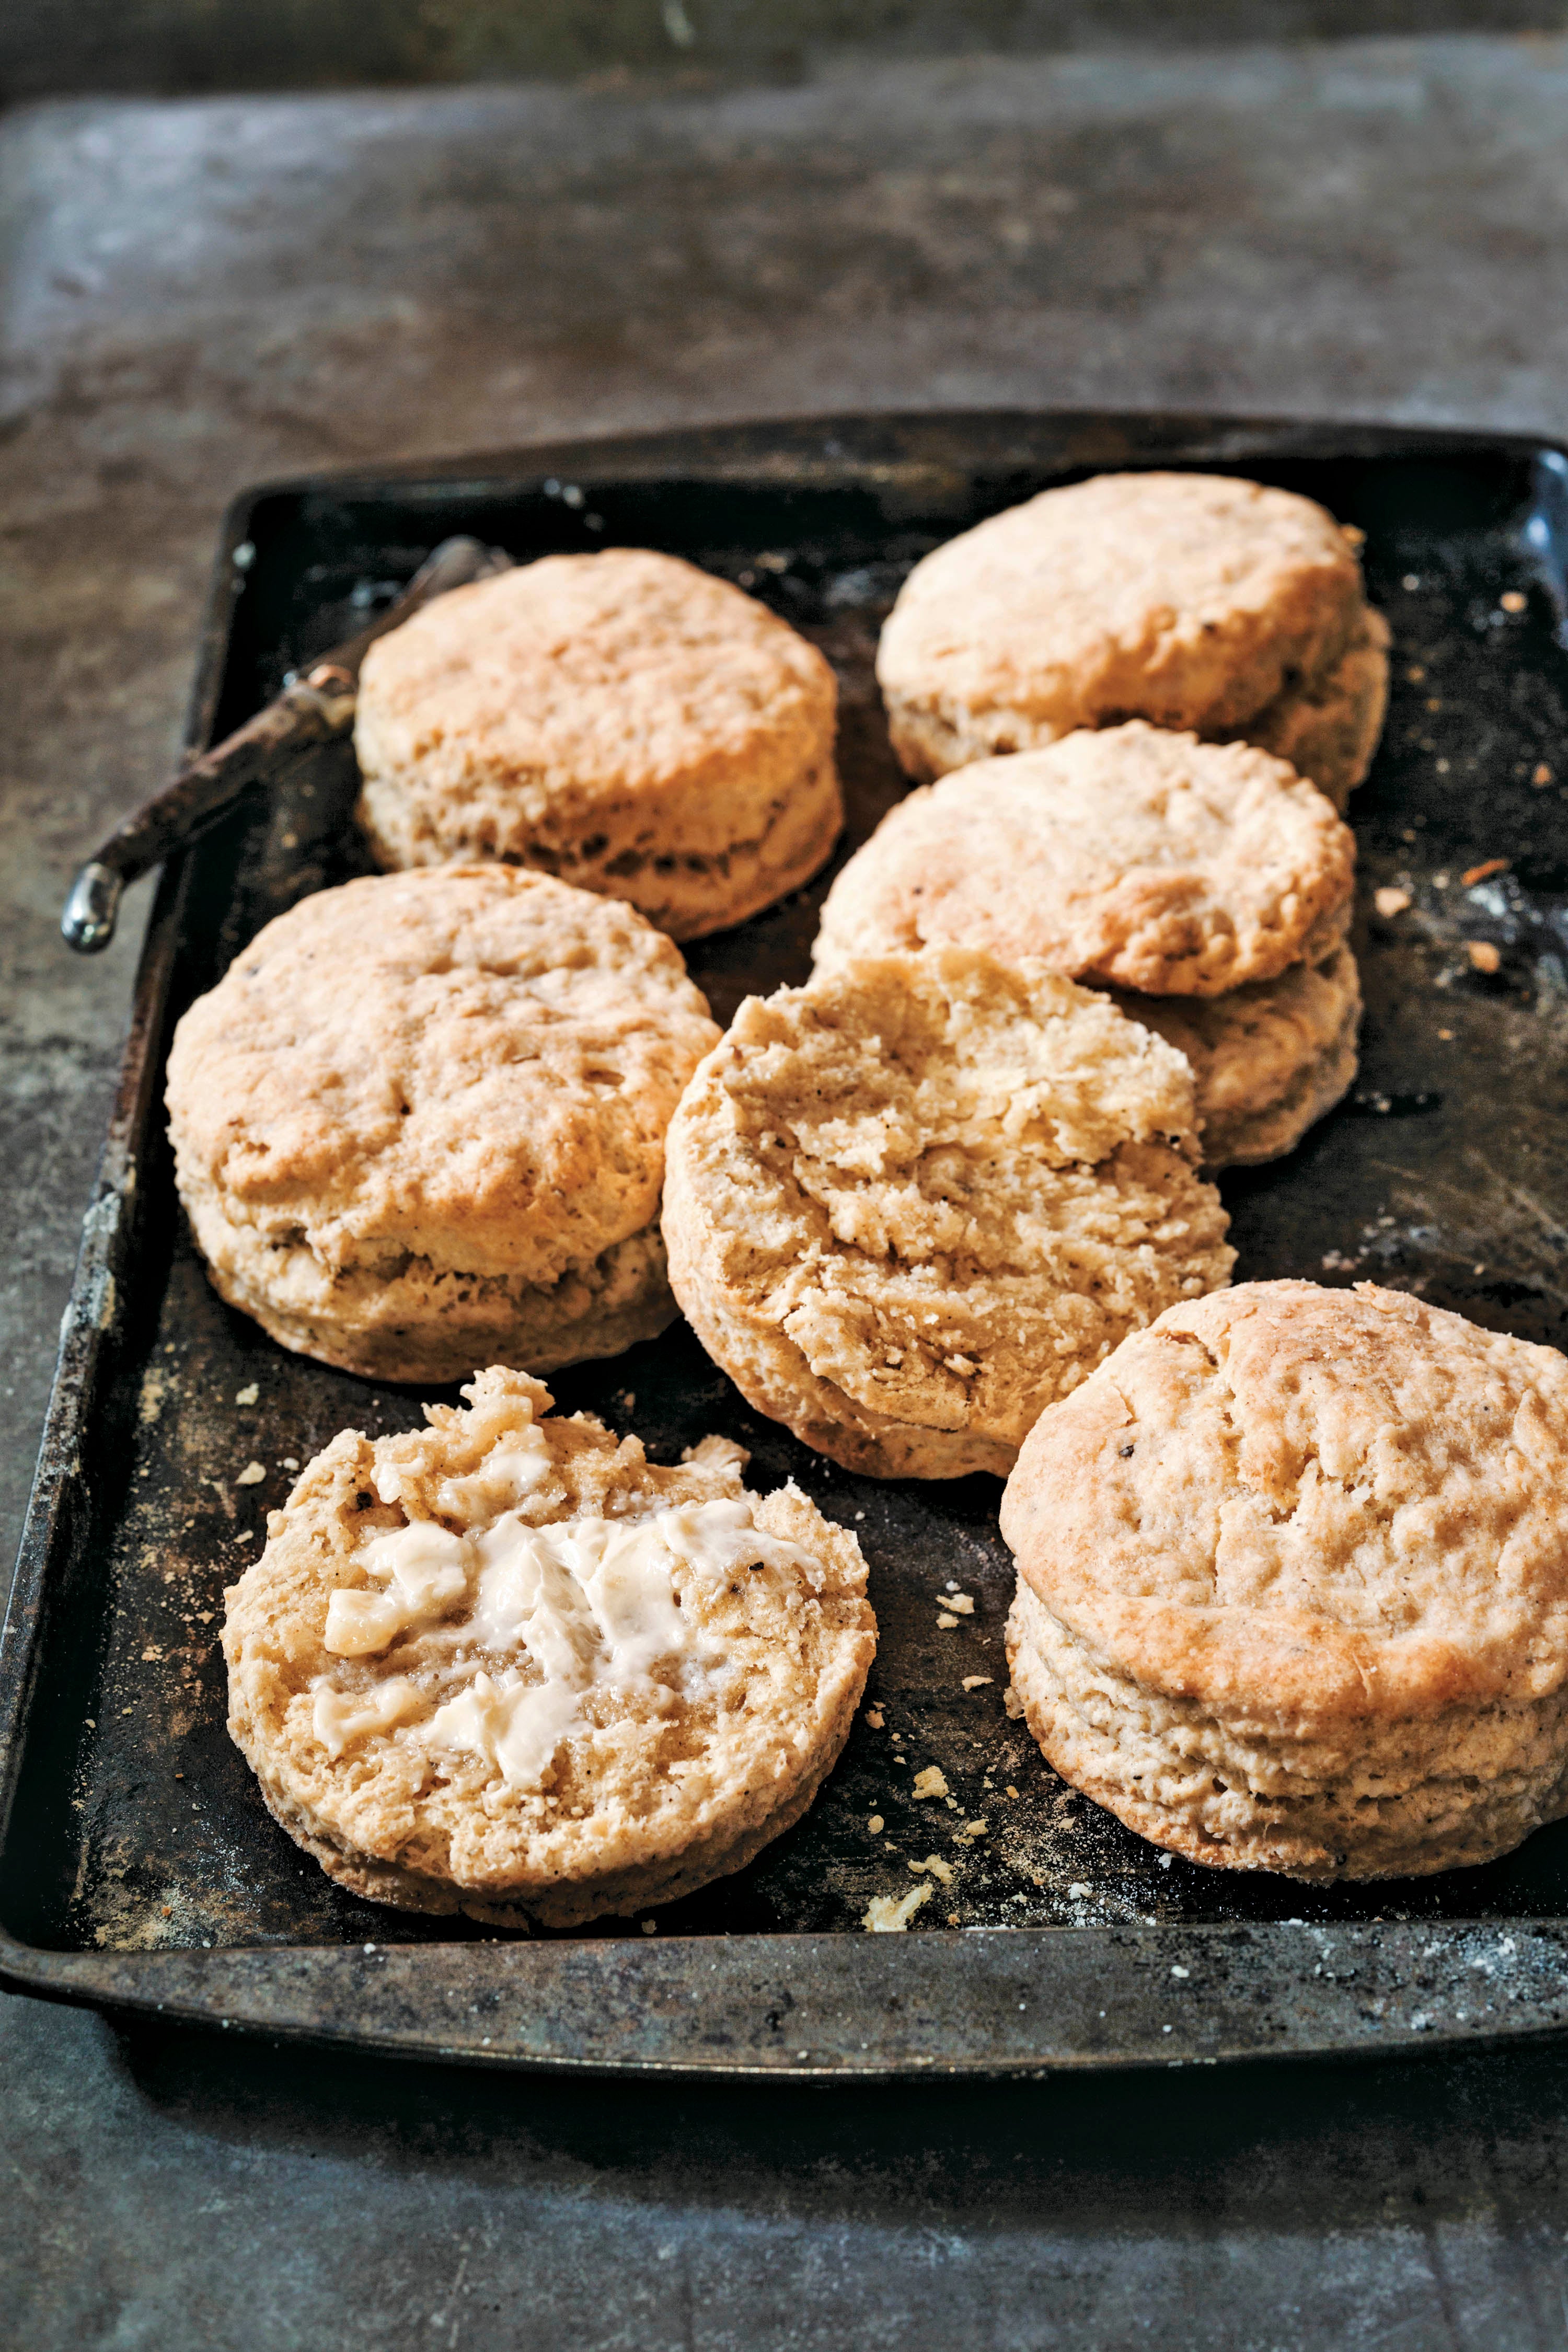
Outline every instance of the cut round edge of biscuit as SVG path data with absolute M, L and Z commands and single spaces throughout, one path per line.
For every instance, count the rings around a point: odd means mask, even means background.
M 711 1436 L 668 1469 L 586 1416 L 548 1420 L 549 1391 L 526 1375 L 491 1367 L 466 1387 L 467 1408 L 426 1407 L 426 1429 L 374 1442 L 346 1430 L 307 1466 L 270 1526 L 268 1549 L 226 1595 L 231 1730 L 279 1824 L 338 1881 L 373 1900 L 516 1926 L 565 1927 L 668 1901 L 739 1867 L 804 1813 L 844 1746 L 876 1647 L 859 1545 L 790 1484 L 763 1499 L 742 1487 L 743 1449 Z

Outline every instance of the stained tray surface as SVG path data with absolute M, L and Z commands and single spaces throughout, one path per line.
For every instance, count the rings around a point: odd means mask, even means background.
M 221 731 L 392 596 L 438 538 L 468 530 L 519 556 L 628 542 L 678 551 L 760 596 L 824 648 L 840 677 L 849 833 L 838 862 L 809 890 L 688 956 L 721 1021 L 746 993 L 801 981 L 830 873 L 905 788 L 889 751 L 871 668 L 878 628 L 911 562 L 955 530 L 1056 479 L 1121 462 L 1218 465 L 1304 490 L 1365 531 L 1368 588 L 1394 630 L 1390 719 L 1373 777 L 1352 804 L 1362 861 L 1356 931 L 1368 1008 L 1356 1093 L 1284 1163 L 1224 1181 L 1242 1277 L 1383 1280 L 1532 1340 L 1568 1340 L 1568 778 L 1553 463 L 1520 446 L 1184 421 L 973 417 L 776 427 L 543 453 L 441 476 L 285 487 L 241 502 L 225 541 L 195 734 Z M 345 825 L 353 759 L 337 746 L 296 763 L 264 812 L 232 821 L 164 879 L 143 971 L 127 1081 L 76 1299 L 4 1654 L 6 1822 L 0 1896 L 11 1976 L 64 1992 L 267 2016 L 266 1998 L 235 1991 L 237 1949 L 253 1989 L 267 1954 L 398 1948 L 409 1978 L 403 2029 L 349 2000 L 307 2029 L 504 2054 L 475 2032 L 432 2021 L 416 1948 L 468 1945 L 466 1986 L 521 1948 L 466 1922 L 398 1916 L 338 1891 L 273 1825 L 225 1727 L 222 1591 L 259 1549 L 294 1470 L 343 1425 L 377 1434 L 417 1423 L 418 1393 L 364 1383 L 284 1353 L 211 1292 L 175 1209 L 160 1100 L 168 1025 L 268 919 L 359 867 Z M 713 1938 L 773 1983 L 832 1976 L 852 2051 L 857 2002 L 917 1969 L 932 2016 L 994 1976 L 999 1941 L 950 1931 L 1005 1928 L 1016 1964 L 1047 1951 L 1051 1972 L 1164 1964 L 1171 1929 L 1226 1926 L 1258 2002 L 1317 1998 L 1327 1948 L 1427 1952 L 1427 1991 L 1405 2000 L 1400 2032 L 1552 2022 L 1563 1968 L 1553 1931 L 1534 1937 L 1535 1991 L 1477 2003 L 1458 1976 L 1462 1937 L 1568 1916 L 1568 1822 L 1490 1868 L 1352 1891 L 1205 1871 L 1159 1853 L 1058 1781 L 1004 1706 L 1010 1559 L 996 1530 L 997 1482 L 877 1484 L 828 1465 L 749 1410 L 681 1325 L 651 1344 L 553 1379 L 559 1409 L 593 1411 L 666 1460 L 710 1430 L 740 1440 L 764 1490 L 792 1475 L 864 1545 L 881 1634 L 866 1710 L 812 1813 L 743 1873 L 657 1915 L 658 1954 L 637 1920 L 527 1947 L 553 1979 L 615 1942 L 616 2000 L 639 2017 L 637 2063 L 682 2062 L 649 2019 Z M 1070 2059 L 1228 2049 L 1215 2005 L 1122 2044 L 1089 2007 Z M 901 1957 L 859 1931 L 871 1898 L 930 1885 Z M 865 2063 L 985 2063 L 984 2051 L 898 2051 L 868 2022 Z M 1277 2027 L 1280 2046 L 1335 2046 L 1355 2036 L 1319 2024 Z M 198 1971 L 175 1980 L 135 1964 L 181 1953 Z M 917 1801 L 913 1776 L 934 1763 L 950 1795 Z M 952 1586 L 975 1605 L 951 1628 L 936 1622 Z M 1402 912 L 1378 915 L 1373 892 L 1392 885 L 1410 894 Z M 770 2027 L 780 2063 L 794 2063 L 788 2021 Z M 1498 948 L 1496 972 L 1476 969 L 1468 942 Z M 229 1969 L 200 1990 L 200 1953 Z M 616 2063 L 609 2042 L 574 2054 Z

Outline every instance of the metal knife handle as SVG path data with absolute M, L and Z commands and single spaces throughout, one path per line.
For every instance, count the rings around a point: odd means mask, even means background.
M 356 636 L 331 651 L 289 682 L 279 697 L 210 751 L 189 761 L 164 788 L 125 820 L 77 872 L 61 915 L 61 936 L 78 952 L 98 953 L 113 937 L 121 895 L 126 886 L 198 838 L 250 792 L 265 784 L 282 753 L 345 733 L 353 722 L 360 663 L 372 644 L 442 593 L 510 568 L 510 558 L 468 536 L 444 541 L 421 567 L 402 596 Z

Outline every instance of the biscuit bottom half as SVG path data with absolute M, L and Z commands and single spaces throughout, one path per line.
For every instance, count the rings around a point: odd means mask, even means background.
M 1287 761 L 1343 812 L 1352 791 L 1364 781 L 1379 740 L 1386 710 L 1390 632 L 1382 614 L 1368 606 L 1355 635 L 1321 673 L 1296 680 L 1243 726 L 1217 730 L 1205 740 L 1247 742 Z M 937 694 L 922 697 L 888 688 L 885 692 L 892 748 L 905 772 L 922 783 L 984 759 L 1043 747 L 1067 731 L 1060 726 L 1002 706 L 973 710 Z
M 366 775 L 355 814 L 373 855 L 384 870 L 489 859 L 542 871 L 583 890 L 627 901 L 668 937 L 686 942 L 733 927 L 806 884 L 826 863 L 844 824 L 843 801 L 835 764 L 829 756 L 801 767 L 763 811 L 744 810 L 745 835 L 729 837 L 731 813 L 690 793 L 671 792 L 651 813 L 644 796 L 596 800 L 575 826 L 546 811 L 534 824 L 495 804 L 495 795 L 434 817 L 416 790 L 397 775 Z
M 216 1289 L 226 1303 L 249 1315 L 281 1346 L 366 1379 L 446 1384 L 469 1376 L 478 1365 L 495 1362 L 542 1374 L 574 1362 L 612 1356 L 664 1330 L 679 1312 L 668 1282 L 666 1250 L 657 1225 L 646 1227 L 545 1286 L 515 1276 L 475 1274 L 400 1250 L 335 1266 L 318 1255 L 299 1226 L 276 1234 L 230 1217 L 216 1190 L 188 1186 L 184 1198 L 194 1235 Z
M 545 1419 L 550 1392 L 525 1374 L 491 1366 L 464 1388 L 467 1407 L 426 1406 L 427 1429 L 375 1440 L 344 1430 L 301 1472 L 259 1558 L 225 1595 L 229 1727 L 279 1826 L 338 1883 L 376 1903 L 509 1927 L 563 1928 L 674 1900 L 742 1867 L 806 1812 L 845 1745 L 877 1645 L 865 1561 L 853 1534 L 828 1522 L 793 1484 L 762 1497 L 743 1488 L 744 1450 L 710 1436 L 666 1466 L 587 1414 Z
M 523 1931 L 535 1927 L 562 1931 L 601 1918 L 626 1917 L 682 1898 L 742 1869 L 808 1811 L 848 1738 L 864 1677 L 845 1690 L 835 1718 L 818 1729 L 810 1766 L 790 1780 L 784 1795 L 770 1787 L 735 1808 L 736 1813 L 668 1854 L 543 1888 L 531 1886 L 520 1900 L 510 1902 L 460 1885 L 443 1872 L 425 1872 L 357 1848 L 344 1834 L 305 1810 L 283 1775 L 270 1771 L 266 1751 L 246 1737 L 243 1717 L 230 1723 L 231 1732 L 251 1767 L 269 1813 L 282 1830 L 337 1883 L 365 1900 L 437 1916 L 460 1915 L 481 1924 Z
M 1485 1863 L 1510 1851 L 1539 1827 L 1568 1812 L 1568 1692 L 1536 1700 L 1455 1706 L 1418 1718 L 1349 1723 L 1333 1736 L 1290 1736 L 1277 1727 L 1225 1722 L 1195 1704 L 1146 1690 L 1078 1638 L 1021 1580 L 1005 1632 L 1014 1691 L 1044 1756 L 1061 1777 L 1152 1843 L 1211 1868 L 1268 1871 L 1310 1883 L 1413 1876 Z

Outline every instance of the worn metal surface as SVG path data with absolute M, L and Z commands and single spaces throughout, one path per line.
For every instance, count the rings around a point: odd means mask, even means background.
M 135 924 L 96 968 L 64 954 L 54 927 L 73 857 L 159 781 L 174 751 L 219 512 L 234 487 L 266 474 L 664 422 L 929 401 L 1190 404 L 1567 430 L 1568 124 L 1552 44 L 1336 43 L 1317 54 L 875 66 L 758 96 L 531 94 L 52 109 L 0 121 L 5 729 L 0 732 L 6 855 L 0 867 L 0 1523 L 11 1555 L 131 990 Z M 1374 2067 L 1219 2068 L 1006 2087 L 785 2091 L 546 2080 L 273 2048 L 3 2000 L 4 2328 L 32 2352 L 511 2347 L 1036 2347 L 1562 2348 L 1568 2057 L 1560 2042 Z
M 866 1713 L 811 1815 L 744 1872 L 660 1913 L 657 1952 L 631 1922 L 526 1949 L 449 1923 L 392 1915 L 337 1889 L 269 1822 L 226 1733 L 217 1634 L 224 1585 L 254 1553 L 299 1465 L 344 1424 L 379 1433 L 416 1422 L 419 1401 L 288 1355 L 216 1299 L 176 1217 L 156 1104 L 166 1023 L 279 908 L 361 863 L 346 824 L 353 759 L 335 743 L 289 766 L 269 814 L 212 837 L 163 887 L 108 1179 L 94 1214 L 0 1672 L 0 1769 L 10 1807 L 0 1868 L 5 1969 L 25 1983 L 247 2024 L 521 2063 L 873 2073 L 1187 2061 L 1540 2030 L 1568 2018 L 1568 1824 L 1485 1870 L 1337 1891 L 1203 1870 L 1160 1853 L 1060 1784 L 1005 1713 L 1001 1627 L 1013 1583 L 991 1480 L 884 1484 L 844 1473 L 748 1410 L 684 1329 L 555 1381 L 561 1403 L 635 1429 L 666 1459 L 715 1428 L 747 1445 L 764 1490 L 793 1475 L 864 1543 L 882 1636 Z M 1387 742 L 1354 809 L 1367 885 L 1398 886 L 1406 905 L 1357 931 L 1367 1007 L 1360 1087 L 1290 1160 L 1227 1182 L 1242 1276 L 1294 1273 L 1344 1283 L 1367 1271 L 1531 1339 L 1567 1338 L 1568 775 L 1557 782 L 1568 659 L 1561 646 L 1561 465 L 1509 444 L 1157 419 L 958 416 L 756 428 L 546 450 L 502 467 L 286 488 L 241 506 L 221 554 L 198 729 L 226 729 L 400 587 L 433 541 L 460 529 L 523 558 L 558 547 L 655 543 L 694 557 L 772 603 L 824 646 L 842 680 L 850 849 L 900 792 L 870 671 L 878 625 L 910 564 L 941 538 L 1065 473 L 1141 461 L 1230 465 L 1304 488 L 1365 531 L 1369 589 L 1394 623 L 1396 685 Z M 721 1019 L 745 992 L 802 979 L 828 876 L 689 958 Z M 883 1943 L 857 1932 L 872 1896 L 930 1890 L 909 1937 Z M 974 1612 L 942 1627 L 937 1612 L 956 1585 Z M 933 1763 L 947 1791 L 921 1801 L 911 1776 Z M 237 1960 L 235 1947 L 322 1948 Z
M 0 21 L 0 100 L 17 100 L 78 91 L 180 92 L 550 77 L 585 79 L 613 89 L 662 80 L 699 90 L 734 77 L 779 81 L 871 54 L 1115 52 L 1131 43 L 1312 42 L 1377 34 L 1561 32 L 1563 11 L 1553 0 L 1186 0 L 1176 26 L 1165 0 L 1121 0 L 1112 8 L 1087 0 L 533 0 L 524 8 L 505 0 L 11 0 Z

